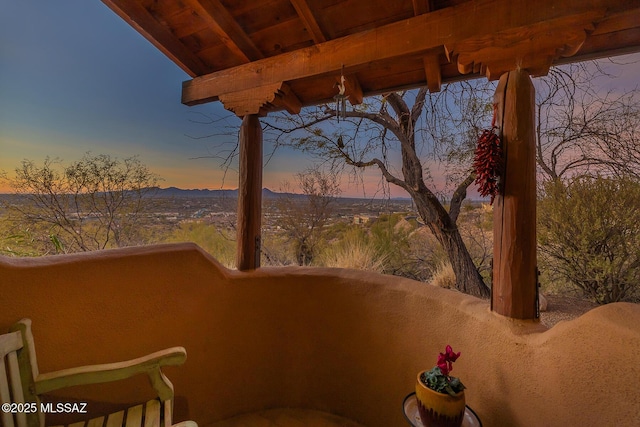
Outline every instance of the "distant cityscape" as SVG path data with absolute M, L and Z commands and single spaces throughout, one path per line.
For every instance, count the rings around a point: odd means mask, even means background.
M 155 215 L 169 222 L 196 221 L 204 221 L 215 225 L 220 228 L 231 228 L 235 226 L 237 218 L 237 190 L 185 190 L 173 187 L 154 191 L 152 197 L 157 201 Z M 336 197 L 332 216 L 328 224 L 339 222 L 363 224 L 384 214 L 399 212 L 410 212 L 414 209 L 411 199 L 373 199 Z M 263 192 L 263 230 L 268 231 L 276 231 L 281 214 L 277 206 L 277 200 L 284 198 L 288 198 L 300 203 L 306 201 L 306 196 L 302 194 L 286 193 L 278 193 L 265 188 Z
M 237 217 L 237 190 L 180 189 L 175 187 L 152 189 L 146 197 L 153 199 L 148 215 L 158 223 L 170 225 L 193 221 L 202 221 L 223 229 L 235 228 Z M 365 224 L 385 214 L 402 213 L 409 219 L 416 219 L 420 222 L 412 200 L 408 198 L 369 199 L 361 198 L 336 197 L 331 216 L 327 224 L 340 223 Z M 275 192 L 265 188 L 263 192 L 263 231 L 277 231 L 282 214 L 278 207 L 278 199 L 287 198 L 297 203 L 304 203 L 307 197 L 302 194 Z M 23 195 L 0 194 L 0 205 L 24 203 Z M 479 204 L 483 201 L 470 201 L 468 203 Z
M 153 198 L 152 208 L 148 215 L 154 217 L 158 222 L 168 224 L 175 224 L 187 221 L 201 221 L 213 224 L 221 228 L 235 228 L 237 217 L 237 190 L 190 190 L 171 187 L 154 189 L 149 192 L 147 197 Z M 409 213 L 413 211 L 413 204 L 411 199 L 404 198 L 378 199 L 350 198 L 336 197 L 332 216 L 329 223 L 341 222 L 363 224 L 384 214 L 403 212 Z M 302 203 L 306 200 L 306 196 L 302 194 L 286 193 L 278 193 L 265 188 L 263 192 L 263 229 L 276 231 L 278 227 L 278 221 L 281 216 L 277 204 L 278 199 L 287 198 Z M 8 194 L 0 194 L 0 204 L 19 204 L 24 202 L 24 196 Z

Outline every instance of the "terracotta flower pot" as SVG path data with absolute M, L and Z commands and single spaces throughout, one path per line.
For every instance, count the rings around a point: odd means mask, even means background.
M 416 388 L 416 394 L 418 405 L 418 409 L 421 420 L 425 427 L 460 427 L 464 418 L 465 408 L 465 399 L 464 390 L 453 396 L 446 393 L 439 393 L 427 387 L 421 380 L 422 373 L 418 373 Z

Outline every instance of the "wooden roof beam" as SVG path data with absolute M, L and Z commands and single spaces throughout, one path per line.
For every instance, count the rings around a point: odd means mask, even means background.
M 305 27 L 310 33 L 314 42 L 314 43 L 318 44 L 327 41 L 327 39 L 325 35 L 319 26 L 306 0 L 289 0 L 294 7 L 298 15 L 303 22 Z
M 207 22 L 209 26 L 218 36 L 223 43 L 232 53 L 236 57 L 245 62 L 255 61 L 264 57 L 262 53 L 223 5 L 217 0 L 187 0 L 187 4 Z
M 412 3 L 415 17 L 416 16 L 421 15 L 427 13 L 428 13 L 434 10 L 431 0 L 412 0 Z
M 394 60 L 404 57 L 423 55 L 433 49 L 446 46 L 454 51 L 470 55 L 464 61 L 478 62 L 474 50 L 482 53 L 486 48 L 500 53 L 501 40 L 495 38 L 497 34 L 507 34 L 511 36 L 510 42 L 517 41 L 534 57 L 537 38 L 546 36 L 534 32 L 544 30 L 544 22 L 564 18 L 570 21 L 577 16 L 582 20 L 595 21 L 605 16 L 606 8 L 594 9 L 598 4 L 605 5 L 607 0 L 594 0 L 586 4 L 581 0 L 567 0 L 550 7 L 531 7 L 530 0 L 486 0 L 465 3 L 386 25 L 378 28 L 332 40 L 316 45 L 202 76 L 183 83 L 182 103 L 192 105 L 214 101 L 222 94 L 282 81 L 288 82 L 306 78 L 326 76 L 328 74 L 339 73 L 343 66 L 345 74 L 352 74 L 379 61 Z M 516 55 L 510 58 L 514 70 L 520 53 L 516 50 L 509 50 L 509 46 L 503 46 L 503 54 Z M 564 40 L 555 38 L 558 46 L 564 46 Z M 460 47 L 475 46 L 472 51 Z M 500 49 L 494 50 L 495 44 Z
M 587 32 L 593 31 L 594 27 L 593 23 L 602 13 L 598 11 L 589 11 L 533 24 L 524 28 L 509 29 L 502 31 L 473 40 L 468 40 L 450 44 L 451 51 L 457 58 L 458 68 L 461 73 L 478 72 L 487 76 L 491 80 L 498 79 L 504 73 L 519 68 L 528 69 L 533 76 L 546 75 L 554 59 L 561 57 L 568 57 L 576 54 L 587 38 Z
M 155 19 L 149 12 L 149 11 L 138 2 L 124 2 L 109 0 L 101 0 L 105 4 L 162 52 L 192 77 L 210 72 L 211 68 L 203 62 L 183 44 L 175 36 L 170 30 Z

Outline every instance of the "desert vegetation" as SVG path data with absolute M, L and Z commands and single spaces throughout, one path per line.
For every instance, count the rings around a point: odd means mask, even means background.
M 278 116 L 263 123 L 274 147 L 289 146 L 318 157 L 316 166 L 297 174 L 276 193 L 263 199 L 262 265 L 324 266 L 370 270 L 436 284 L 485 297 L 491 285 L 492 236 L 492 208 L 486 203 L 469 201 L 466 195 L 476 175 L 471 165 L 476 138 L 491 120 L 491 84 L 468 82 L 448 85 L 438 94 L 429 94 L 423 89 L 374 97 L 344 112 L 338 127 L 327 124 L 337 116 L 332 104 L 306 110 L 298 116 Z M 601 91 L 592 82 L 612 77 L 595 64 L 579 64 L 551 69 L 547 77 L 536 80 L 537 128 L 539 276 L 542 289 L 548 293 L 573 293 L 599 304 L 640 300 L 640 177 L 640 93 L 637 88 L 626 91 Z M 70 164 L 47 158 L 42 165 L 25 159 L 12 175 L 0 174 L 4 186 L 12 188 L 13 194 L 0 196 L 0 254 L 12 256 L 37 256 L 156 243 L 194 241 L 231 269 L 235 263 L 235 196 L 172 196 L 156 194 L 158 179 L 136 156 L 122 160 L 90 153 Z M 406 189 L 410 198 L 403 201 L 340 198 L 340 173 L 348 172 L 356 175 L 369 166 L 379 169 L 386 191 L 391 184 Z M 432 170 L 444 170 L 445 188 L 437 188 Z M 223 168 L 231 165 L 233 154 L 224 157 Z
M 639 225 L 640 185 L 636 180 L 599 177 L 593 178 L 582 177 L 565 184 L 550 182 L 539 201 L 539 260 L 542 290 L 546 293 L 579 296 L 601 304 L 616 301 L 637 301 L 640 279 Z M 370 201 L 335 197 L 326 212 L 324 223 L 313 231 L 313 257 L 304 259 L 302 265 L 359 269 L 406 277 L 455 290 L 456 277 L 446 253 L 406 200 L 390 206 L 372 204 Z M 235 201 L 212 198 L 191 198 L 175 199 L 149 194 L 144 199 L 146 214 L 137 216 L 138 240 L 129 240 L 128 245 L 194 241 L 230 269 L 235 266 L 235 217 L 222 212 L 233 208 Z M 24 210 L 33 202 L 23 196 L 0 196 L 4 208 L 0 212 L 0 253 L 9 256 L 38 256 L 81 251 L 80 246 L 66 244 L 53 238 L 50 223 L 15 221 L 15 214 Z M 289 230 L 279 225 L 305 221 L 300 212 L 306 212 L 311 201 L 306 195 L 290 195 L 265 200 L 262 266 L 300 265 L 300 247 Z M 460 233 L 483 279 L 490 284 L 492 248 L 492 207 L 487 203 L 467 201 L 463 204 L 458 221 Z M 98 229 L 98 219 L 84 219 L 86 229 Z M 119 247 L 113 239 L 104 248 Z M 200 206 L 209 206 L 205 213 Z

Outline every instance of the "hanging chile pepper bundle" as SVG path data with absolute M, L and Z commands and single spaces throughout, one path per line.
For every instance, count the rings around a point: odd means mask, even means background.
M 494 104 L 494 111 L 491 129 L 485 129 L 479 138 L 474 158 L 473 166 L 476 173 L 476 178 L 475 182 L 478 187 L 479 194 L 483 197 L 490 196 L 490 204 L 492 204 L 496 195 L 500 192 L 500 180 L 502 173 L 502 167 L 503 163 L 502 156 L 502 148 L 500 139 L 497 133 L 499 129 L 495 126 L 497 109 Z

